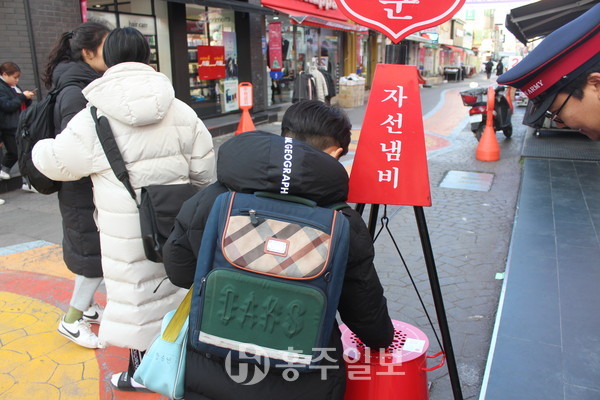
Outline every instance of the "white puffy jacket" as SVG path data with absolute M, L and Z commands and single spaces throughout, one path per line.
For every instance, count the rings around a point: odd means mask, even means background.
M 111 345 L 142 350 L 146 350 L 160 330 L 162 317 L 169 311 L 177 307 L 186 292 L 175 287 L 167 280 L 163 264 L 150 262 L 145 257 L 141 239 L 139 217 L 137 207 L 125 188 L 113 173 L 99 141 L 90 111 L 91 104 L 97 107 L 99 116 L 104 115 L 108 118 L 139 199 L 141 187 L 156 184 L 173 184 L 190 182 L 203 188 L 215 180 L 214 154 L 211 135 L 192 109 L 175 97 L 171 83 L 167 77 L 144 64 L 128 62 L 119 64 L 107 70 L 103 77 L 92 82 L 82 92 L 90 104 L 70 121 L 65 130 L 54 139 L 42 140 L 35 145 L 32 155 L 33 162 L 40 171 L 54 180 L 69 181 L 91 176 L 97 213 L 97 223 L 100 233 L 103 269 L 107 292 L 107 304 L 100 328 L 100 339 Z

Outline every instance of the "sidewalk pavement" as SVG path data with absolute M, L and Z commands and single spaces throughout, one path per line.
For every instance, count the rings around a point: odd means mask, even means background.
M 454 346 L 464 398 L 473 399 L 479 395 L 502 282 L 501 275 L 505 267 L 521 174 L 520 151 L 525 130 L 519 123 L 522 110 L 518 110 L 513 119 L 515 130 L 512 139 L 506 141 L 499 132 L 498 139 L 502 154 L 501 161 L 490 163 L 476 161 L 474 156 L 477 143 L 467 126 L 467 108 L 462 105 L 458 92 L 467 87 L 471 79 L 422 89 L 423 106 L 433 206 L 425 211 Z M 56 332 L 60 315 L 67 309 L 74 278 L 63 264 L 61 250 L 62 233 L 56 195 L 46 196 L 20 190 L 2 194 L 8 203 L 0 207 L 0 219 L 4 228 L 0 240 L 0 399 L 160 399 L 159 395 L 113 391 L 109 382 L 111 373 L 124 370 L 127 364 L 127 351 L 116 348 L 93 350 L 79 348 Z M 385 289 L 392 318 L 406 322 L 423 330 L 431 341 L 429 354 L 436 354 L 439 347 L 389 234 L 384 231 L 376 241 L 376 266 Z M 391 206 L 384 207 L 392 234 L 435 323 L 435 315 L 418 232 L 411 207 Z M 448 170 L 491 174 L 493 179 L 488 190 L 482 191 L 439 187 Z M 452 395 L 446 367 L 430 373 L 430 400 L 452 399 Z M 355 150 L 365 107 L 347 110 L 354 126 L 352 145 Z M 256 127 L 278 133 L 281 124 L 272 123 Z M 350 171 L 353 157 L 352 150 L 342 161 Z M 229 138 L 229 134 L 213 138 L 216 147 Z M 96 300 L 102 304 L 106 300 L 101 294 Z M 475 80 L 487 83 L 478 76 Z

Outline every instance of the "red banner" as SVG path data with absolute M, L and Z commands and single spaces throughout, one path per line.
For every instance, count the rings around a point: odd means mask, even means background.
M 431 200 L 418 78 L 416 67 L 409 65 L 378 64 L 376 70 L 362 129 L 351 171 L 348 201 L 356 203 L 419 206 L 431 206 Z
M 201 80 L 220 79 L 224 79 L 226 76 L 225 53 L 225 46 L 197 46 L 198 54 L 198 75 Z
M 276 71 L 282 70 L 283 66 L 282 37 L 282 31 L 281 22 L 274 23 L 269 23 L 269 66 L 271 70 Z

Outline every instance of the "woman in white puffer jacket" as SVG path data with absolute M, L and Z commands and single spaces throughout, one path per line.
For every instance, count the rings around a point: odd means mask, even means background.
M 143 34 L 132 28 L 119 28 L 111 32 L 106 39 L 103 51 L 104 60 L 109 68 L 102 77 L 90 84 L 82 91 L 89 104 L 71 120 L 64 131 L 55 138 L 39 141 L 34 148 L 32 155 L 35 166 L 49 178 L 60 181 L 73 181 L 89 175 L 92 179 L 102 255 L 102 263 L 107 293 L 107 303 L 99 333 L 100 340 L 107 344 L 131 349 L 129 371 L 113 375 L 112 384 L 123 390 L 143 390 L 131 378 L 144 352 L 159 332 L 162 318 L 168 311 L 177 308 L 185 293 L 167 281 L 163 264 L 146 260 L 141 238 L 139 217 L 136 205 L 123 185 L 113 173 L 98 138 L 90 109 L 93 104 L 98 110 L 98 115 L 107 117 L 128 170 L 132 184 L 140 199 L 140 188 L 148 185 L 190 183 L 202 188 L 213 182 L 215 177 L 215 164 L 212 137 L 202 122 L 190 107 L 174 97 L 174 91 L 168 78 L 147 65 L 150 50 Z

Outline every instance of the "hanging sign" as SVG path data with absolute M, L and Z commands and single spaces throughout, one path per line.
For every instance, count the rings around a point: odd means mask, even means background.
M 225 53 L 225 46 L 197 46 L 198 54 L 198 71 L 199 79 L 203 80 L 216 79 L 224 79 L 226 76 Z
M 430 187 L 428 173 L 424 132 L 417 69 L 413 65 L 378 64 L 376 70 L 369 100 L 350 176 L 350 187 L 348 201 L 355 203 L 418 206 L 431 206 Z
M 269 23 L 269 66 L 272 71 L 278 71 L 282 70 L 283 66 L 282 37 L 282 29 L 280 21 L 275 23 Z
M 382 33 L 396 44 L 412 33 L 430 27 L 439 25 L 452 17 L 463 5 L 466 0 L 438 0 L 434 1 L 418 0 L 335 0 L 339 8 L 347 17 L 360 25 L 369 27 Z

